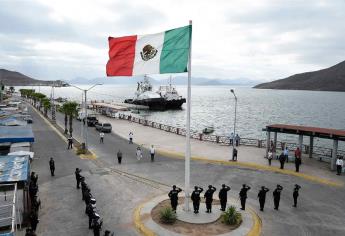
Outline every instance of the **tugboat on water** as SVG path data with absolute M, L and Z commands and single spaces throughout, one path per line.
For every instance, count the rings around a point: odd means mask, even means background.
M 158 110 L 181 109 L 182 104 L 186 102 L 186 99 L 179 95 L 175 87 L 171 85 L 171 77 L 170 80 L 170 84 L 166 86 L 160 86 L 157 92 L 152 91 L 152 86 L 146 74 L 143 81 L 139 82 L 138 81 L 137 90 L 133 99 L 127 99 L 123 102 L 131 104 L 148 106 L 150 110 Z

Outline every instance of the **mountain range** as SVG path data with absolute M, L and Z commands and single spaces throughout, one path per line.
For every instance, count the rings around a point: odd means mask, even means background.
M 266 83 L 258 84 L 253 88 L 264 89 L 271 89 L 294 90 L 303 90 L 326 91 L 340 91 L 345 92 L 345 60 L 331 67 L 317 71 L 309 72 L 298 74 L 293 75 L 284 79 L 281 79 Z
M 0 69 L 0 82 L 5 85 L 8 86 L 39 86 L 37 85 L 44 86 L 50 86 L 53 84 L 59 84 L 63 81 L 51 81 L 37 80 L 15 71 L 11 71 L 4 69 Z

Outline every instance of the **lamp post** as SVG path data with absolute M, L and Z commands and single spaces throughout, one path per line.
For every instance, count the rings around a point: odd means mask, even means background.
M 234 95 L 235 101 L 235 108 L 234 123 L 234 132 L 233 139 L 232 158 L 233 160 L 233 155 L 235 146 L 236 134 L 236 124 L 237 108 L 237 97 L 233 88 L 232 90 L 231 88 L 230 92 Z
M 83 89 L 79 87 L 74 85 L 69 85 L 76 88 L 82 91 L 84 96 L 84 103 L 82 99 L 82 103 L 84 106 L 84 115 L 85 123 L 81 123 L 83 124 L 83 130 L 82 128 L 84 143 L 82 143 L 82 147 L 86 150 L 88 149 L 88 142 L 87 125 L 87 91 L 91 90 L 93 88 L 98 85 L 103 85 L 99 83 L 100 84 L 95 84 L 89 88 L 87 89 Z

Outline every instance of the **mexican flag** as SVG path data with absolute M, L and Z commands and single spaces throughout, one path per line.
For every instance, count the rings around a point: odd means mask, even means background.
M 110 37 L 108 38 L 109 44 L 109 60 L 106 66 L 106 70 L 107 76 L 128 76 L 150 74 L 179 73 L 188 72 L 187 68 L 189 57 L 189 51 L 191 42 L 192 26 L 188 24 L 188 26 L 178 28 L 155 34 L 145 35 L 137 35 L 120 37 L 116 38 Z

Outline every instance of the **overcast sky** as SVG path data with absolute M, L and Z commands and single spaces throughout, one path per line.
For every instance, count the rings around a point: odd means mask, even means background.
M 325 68 L 345 60 L 345 0 L 338 0 L 268 1 L 200 0 L 152 0 L 148 1 L 124 0 L 70 1 L 60 0 L 55 1 L 37 0 L 0 0 L 0 68 L 18 71 L 38 79 L 56 79 L 69 80 L 77 77 L 92 78 L 105 76 L 105 66 L 108 59 L 108 36 L 118 36 L 156 33 L 188 24 L 189 19 L 193 20 L 192 63 L 192 76 L 227 79 L 245 78 L 261 81 L 268 81 L 282 78 L 297 73 Z

